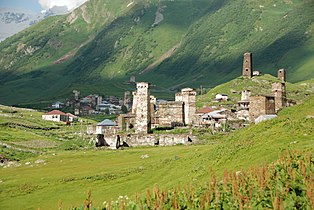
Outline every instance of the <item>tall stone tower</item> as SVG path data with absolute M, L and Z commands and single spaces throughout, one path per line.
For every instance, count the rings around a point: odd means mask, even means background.
M 152 95 L 150 95 L 150 111 L 151 123 L 152 125 L 156 124 L 156 117 L 155 113 L 157 101 L 156 97 Z
M 253 74 L 252 61 L 252 53 L 246 52 L 248 53 L 244 53 L 243 66 L 242 72 L 242 76 L 246 78 L 252 78 Z
M 74 98 L 74 115 L 79 115 L 80 113 L 80 102 L 79 100 L 80 92 L 81 91 L 73 90 Z
M 137 97 L 137 91 L 133 91 L 132 93 L 133 97 L 132 108 L 132 114 L 135 114 L 136 113 L 137 105 L 137 100 L 138 102 Z
M 279 69 L 278 72 L 278 78 L 283 84 L 286 80 L 285 75 L 285 69 Z
M 124 96 L 123 104 L 127 109 L 129 112 L 131 105 L 131 96 L 129 95 L 131 95 L 130 91 L 125 91 Z
M 278 112 L 281 108 L 286 106 L 286 90 L 285 83 L 283 82 L 272 83 L 272 92 L 275 98 L 275 111 Z
M 151 113 L 150 106 L 150 83 L 140 82 L 138 83 L 137 84 L 137 94 L 136 99 L 137 97 L 137 103 L 135 117 L 135 132 L 138 134 L 146 134 L 150 132 L 151 128 L 151 120 L 150 111 Z
M 184 102 L 184 123 L 185 125 L 192 124 L 195 116 L 196 110 L 196 104 L 195 106 L 196 98 L 196 91 L 193 89 L 189 88 L 185 88 L 181 90 L 181 92 L 176 94 L 175 97 L 175 101 L 179 101 Z

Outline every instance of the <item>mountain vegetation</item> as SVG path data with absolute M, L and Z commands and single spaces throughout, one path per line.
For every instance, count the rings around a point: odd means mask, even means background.
M 96 93 L 101 94 L 122 95 L 122 91 L 134 88 L 126 83 L 133 74 L 137 80 L 148 81 L 156 85 L 154 89 L 157 95 L 166 95 L 170 92 L 186 86 L 199 87 L 213 87 L 240 75 L 243 52 L 248 51 L 253 53 L 254 69 L 273 74 L 279 68 L 286 68 L 289 82 L 297 82 L 314 77 L 311 67 L 314 61 L 313 14 L 314 2 L 309 0 L 259 1 L 223 0 L 197 1 L 166 1 L 122 0 L 112 1 L 91 0 L 67 15 L 51 17 L 0 43 L 0 103 L 21 105 L 39 103 L 69 97 L 73 89 L 78 89 L 84 94 Z

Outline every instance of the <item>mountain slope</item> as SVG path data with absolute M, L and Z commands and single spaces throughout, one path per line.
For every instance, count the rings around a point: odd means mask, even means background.
M 164 78 L 168 77 L 186 83 L 183 85 L 191 85 L 196 82 L 202 83 L 206 85 L 214 86 L 219 83 L 227 81 L 239 74 L 242 66 L 242 58 L 243 52 L 248 51 L 253 52 L 253 59 L 254 69 L 262 71 L 264 73 L 271 73 L 278 68 L 282 67 L 286 68 L 288 75 L 288 80 L 292 82 L 314 76 L 309 65 L 313 64 L 314 52 L 307 46 L 313 46 L 313 14 L 310 13 L 313 8 L 313 2 L 289 1 L 232 1 L 212 15 L 207 15 L 194 25 L 187 34 L 181 47 L 174 56 L 156 69 L 156 75 L 160 74 Z
M 131 2 L 126 0 L 110 1 L 91 0 L 69 15 L 51 18 L 11 38 L 0 44 L 1 53 L 0 68 L 0 102 L 8 104 L 17 103 L 26 103 L 64 98 L 70 94 L 72 89 L 79 89 L 84 93 L 115 94 L 121 95 L 123 90 L 133 88 L 123 84 L 131 75 L 135 75 L 138 81 L 143 80 L 156 84 L 156 91 L 166 93 L 170 90 L 186 86 L 196 87 L 200 85 L 211 87 L 238 76 L 241 66 L 243 51 L 253 51 L 254 68 L 268 74 L 281 67 L 287 68 L 288 81 L 294 82 L 314 77 L 312 67 L 314 60 L 313 16 L 312 12 L 314 5 L 313 1 L 242 1 L 238 0 L 184 1 L 145 1 L 139 0 Z M 149 71 L 142 72 L 148 67 Z

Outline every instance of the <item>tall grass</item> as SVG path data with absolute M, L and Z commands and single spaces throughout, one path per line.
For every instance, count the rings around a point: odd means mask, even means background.
M 268 209 L 314 209 L 314 158 L 313 153 L 306 153 L 294 151 L 286 151 L 279 159 L 279 160 L 268 165 L 258 166 L 253 166 L 249 169 L 235 172 L 225 171 L 223 176 L 219 177 L 211 170 L 209 180 L 204 186 L 196 186 L 191 184 L 183 187 L 179 185 L 171 190 L 162 190 L 157 185 L 152 189 L 147 189 L 146 194 L 141 197 L 137 194 L 135 200 L 131 200 L 126 196 L 120 196 L 117 201 L 105 202 L 101 208 L 106 210 L 123 209 Z M 80 209 L 92 209 L 91 204 L 91 195 L 89 190 L 88 197 L 83 205 Z

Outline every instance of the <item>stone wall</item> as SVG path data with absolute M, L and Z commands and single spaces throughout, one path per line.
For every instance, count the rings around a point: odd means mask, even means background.
M 136 113 L 137 103 L 138 99 L 137 101 L 137 91 L 133 91 L 132 93 L 133 97 L 132 108 L 132 114 L 135 114 Z
M 151 123 L 153 127 L 153 125 L 155 126 L 158 122 L 156 116 L 156 106 L 157 100 L 155 96 L 151 95 L 150 96 L 150 109 Z
M 258 96 L 251 96 L 250 99 L 250 106 L 249 111 L 251 120 L 254 120 L 261 115 L 264 115 L 275 114 L 275 98 L 272 96 L 256 95 Z
M 175 97 L 175 101 L 179 101 L 184 102 L 184 124 L 186 125 L 191 124 L 195 121 L 196 107 L 195 103 L 196 101 L 196 91 L 193 89 L 189 88 L 185 88 L 181 90 L 181 92 L 176 94 Z
M 158 115 L 159 119 L 158 124 L 159 122 L 159 126 L 164 127 L 171 127 L 175 124 L 176 125 L 184 125 L 184 102 L 177 102 L 171 101 L 173 102 L 163 102 L 159 103 Z
M 130 129 L 134 127 L 135 123 L 135 115 L 133 114 L 120 114 L 118 117 L 118 126 L 120 129 L 120 130 L 124 131 L 128 131 Z
M 279 82 L 277 83 L 273 83 L 272 86 L 272 92 L 275 98 L 275 109 L 277 113 L 280 109 L 281 109 L 286 106 L 286 90 L 285 83 Z
M 120 146 L 127 146 L 131 147 L 144 146 L 169 146 L 181 144 L 185 144 L 184 145 L 193 143 L 198 141 L 197 137 L 192 135 L 182 134 L 181 135 L 177 134 L 149 134 L 145 135 L 131 134 L 128 135 L 126 134 L 122 135 L 105 135 L 103 136 L 102 145 L 108 146 L 112 148 L 116 148 Z

